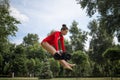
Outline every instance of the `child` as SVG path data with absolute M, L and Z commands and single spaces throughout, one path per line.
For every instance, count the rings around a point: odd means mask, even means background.
M 67 62 L 66 61 L 64 58 L 66 56 L 62 55 L 66 53 L 65 52 L 64 39 L 63 35 L 66 35 L 68 31 L 68 29 L 65 24 L 63 24 L 61 30 L 62 31 L 55 31 L 53 32 L 41 42 L 42 47 L 47 50 L 47 51 L 51 53 L 55 60 L 58 60 L 62 66 L 66 69 L 72 70 L 72 67 L 76 65 L 75 64 L 71 64 Z M 58 42 L 60 39 L 61 46 L 63 54 L 61 54 L 59 51 Z

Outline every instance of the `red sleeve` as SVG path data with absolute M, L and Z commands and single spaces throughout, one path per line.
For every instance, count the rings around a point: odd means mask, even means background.
M 58 34 L 57 31 L 54 35 L 54 46 L 57 52 L 59 50 L 58 43 L 59 32 Z
M 63 35 L 60 39 L 61 45 L 63 52 L 65 52 L 65 47 L 64 43 L 64 39 Z

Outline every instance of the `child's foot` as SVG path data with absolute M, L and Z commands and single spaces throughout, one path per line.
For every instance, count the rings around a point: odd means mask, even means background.
M 60 64 L 66 69 L 73 70 L 69 64 L 64 60 L 60 60 Z
M 72 71 L 73 69 L 72 70 L 71 66 L 67 65 L 63 67 L 65 68 L 63 69 L 68 69 Z
M 73 67 L 77 64 L 69 64 L 69 63 L 67 64 L 71 67 Z

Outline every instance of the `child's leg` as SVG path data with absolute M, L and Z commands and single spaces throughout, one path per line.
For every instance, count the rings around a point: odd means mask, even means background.
M 48 43 L 46 42 L 42 42 L 41 44 L 44 49 L 45 49 L 53 55 L 57 52 L 56 51 L 55 48 Z
M 66 69 L 68 69 L 72 70 L 72 68 L 70 68 L 74 66 L 70 66 L 72 65 L 71 63 L 71 65 L 67 62 L 64 60 L 58 60 L 62 66 Z
M 77 64 L 72 64 L 68 63 L 68 65 L 71 67 L 73 67 Z
M 56 51 L 55 48 L 50 45 L 50 44 L 46 42 L 42 42 L 41 44 L 44 49 L 45 49 L 53 55 L 57 52 Z M 64 65 L 64 69 L 65 68 L 72 70 L 71 65 L 70 67 L 69 63 L 64 60 L 58 60 L 63 67 Z

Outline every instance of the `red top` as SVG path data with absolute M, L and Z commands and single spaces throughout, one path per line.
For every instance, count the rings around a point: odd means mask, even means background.
M 65 51 L 64 41 L 64 37 L 62 36 L 60 31 L 56 31 L 54 32 L 43 40 L 42 42 L 47 42 L 54 47 L 56 47 L 54 48 L 58 51 L 59 50 L 58 43 L 59 39 L 60 41 L 62 50 Z

